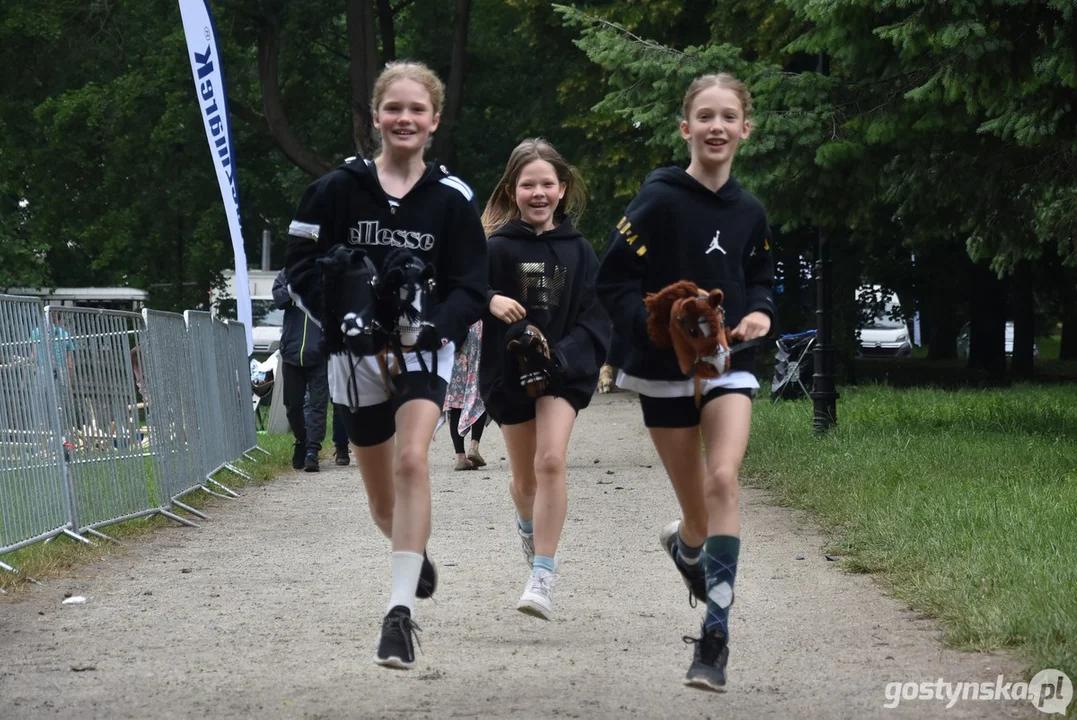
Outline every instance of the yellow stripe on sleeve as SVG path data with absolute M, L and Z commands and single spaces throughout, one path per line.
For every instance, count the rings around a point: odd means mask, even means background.
M 646 245 L 642 245 L 636 252 L 637 256 L 642 256 L 646 253 L 647 249 Z

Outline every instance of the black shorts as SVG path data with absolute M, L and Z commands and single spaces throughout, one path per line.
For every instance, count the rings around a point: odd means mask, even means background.
M 492 395 L 485 401 L 486 409 L 492 419 L 499 425 L 512 425 L 525 423 L 535 419 L 536 415 L 536 400 L 518 395 L 506 396 L 503 392 Z M 559 397 L 567 401 L 578 416 L 579 412 L 589 405 L 590 397 L 582 395 L 569 389 L 558 392 L 545 392 L 543 397 Z
M 349 441 L 359 447 L 369 447 L 381 444 L 393 437 L 395 433 L 395 414 L 404 403 L 414 400 L 428 400 L 434 403 L 439 409 L 443 407 L 448 385 L 442 377 L 421 372 L 407 372 L 396 376 L 392 381 L 393 393 L 388 401 L 381 403 L 350 410 L 344 405 L 338 406 L 345 421 Z
M 653 397 L 640 394 L 639 397 L 646 428 L 686 428 L 698 426 L 701 420 L 702 407 L 715 398 L 730 394 L 739 394 L 753 399 L 756 390 L 751 388 L 728 388 L 718 387 L 712 389 L 701 397 L 700 407 L 696 408 L 694 396 L 676 397 Z

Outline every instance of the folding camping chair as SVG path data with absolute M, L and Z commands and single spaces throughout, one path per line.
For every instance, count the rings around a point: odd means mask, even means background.
M 771 388 L 772 401 L 776 402 L 780 399 L 794 399 L 802 396 L 809 397 L 813 370 L 813 350 L 816 338 L 816 330 L 812 329 L 798 333 L 782 335 L 776 340 L 776 361 Z

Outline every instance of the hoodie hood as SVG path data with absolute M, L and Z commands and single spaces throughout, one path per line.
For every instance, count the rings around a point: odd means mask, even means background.
M 570 218 L 566 217 L 560 223 L 551 230 L 540 235 L 536 235 L 532 226 L 519 218 L 508 222 L 495 232 L 492 236 L 502 236 L 516 240 L 571 241 L 583 238 L 582 234 L 576 229 Z
M 386 194 L 381 186 L 376 165 L 373 160 L 356 157 L 351 157 L 346 159 L 344 163 L 337 167 L 353 176 L 367 188 L 376 189 L 377 193 Z M 449 176 L 447 169 L 432 162 L 428 162 L 422 175 L 409 192 L 431 183 L 436 182 Z
M 742 191 L 742 187 L 732 174 L 724 185 L 719 188 L 717 192 L 713 192 L 693 177 L 684 169 L 678 166 L 671 166 L 658 169 L 651 173 L 646 180 L 644 185 L 653 183 L 666 185 L 675 188 L 703 194 L 723 202 L 732 202 L 738 199 Z

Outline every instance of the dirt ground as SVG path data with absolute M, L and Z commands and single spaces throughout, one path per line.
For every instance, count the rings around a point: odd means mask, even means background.
M 434 528 L 429 550 L 441 573 L 436 602 L 420 601 L 416 619 L 422 629 L 418 669 L 408 672 L 385 670 L 371 662 L 390 586 L 389 544 L 370 522 L 357 469 L 328 466 L 319 474 L 293 473 L 214 507 L 200 529 L 171 528 L 67 579 L 50 581 L 0 601 L 0 718 L 139 718 L 222 717 L 301 718 L 431 717 L 820 717 L 1039 717 L 1028 702 L 960 701 L 948 711 L 942 701 L 909 700 L 887 710 L 884 689 L 889 682 L 1018 680 L 1019 665 L 1004 655 L 960 653 L 941 646 L 937 626 L 904 610 L 864 576 L 848 575 L 822 555 L 822 537 L 809 518 L 771 505 L 759 490 L 742 492 L 744 536 L 732 618 L 728 693 L 712 695 L 681 686 L 693 650 L 681 636 L 697 634 L 702 610 L 689 608 L 686 590 L 658 542 L 659 529 L 677 516 L 675 500 L 643 429 L 633 394 L 597 396 L 578 421 L 569 454 L 569 515 L 562 540 L 554 622 L 546 623 L 514 611 L 528 573 L 514 530 L 503 445 L 496 425 L 487 429 L 482 448 L 490 466 L 475 472 L 453 472 L 450 438 L 442 427 L 431 456 Z M 87 597 L 85 606 L 60 605 L 67 592 Z

